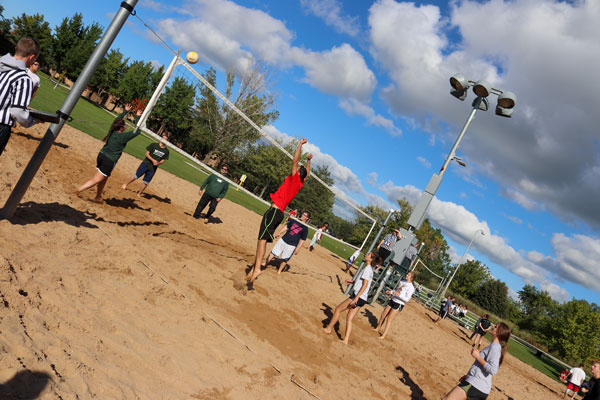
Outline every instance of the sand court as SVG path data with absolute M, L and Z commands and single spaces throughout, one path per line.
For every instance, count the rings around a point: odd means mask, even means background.
M 72 192 L 93 173 L 101 142 L 66 125 L 11 221 L 0 222 L 0 397 L 26 390 L 41 390 L 40 399 L 238 399 L 355 399 L 439 399 L 466 373 L 472 362 L 468 332 L 447 320 L 434 327 L 434 314 L 413 301 L 397 316 L 386 340 L 380 341 L 372 329 L 383 308 L 366 306 L 355 319 L 349 347 L 338 342 L 346 323 L 343 315 L 339 329 L 328 336 L 322 332 L 323 323 L 343 299 L 342 285 L 349 276 L 342 271 L 346 262 L 319 245 L 313 253 L 305 249 L 291 259 L 289 271 L 277 276 L 275 267 L 269 267 L 255 283 L 256 290 L 248 293 L 243 282 L 247 266 L 253 261 L 260 216 L 225 199 L 213 215 L 220 223 L 205 224 L 190 217 L 198 200 L 197 187 L 160 169 L 142 197 L 136 197 L 137 181 L 126 190 L 120 189 L 138 167 L 140 161 L 124 153 L 106 186 L 103 205 L 92 202 L 95 188 L 76 196 Z M 494 380 L 490 399 L 544 399 L 561 396 L 563 386 L 509 355 Z M 0 207 L 5 201 L 47 128 L 43 124 L 29 129 L 16 128 L 0 162 Z

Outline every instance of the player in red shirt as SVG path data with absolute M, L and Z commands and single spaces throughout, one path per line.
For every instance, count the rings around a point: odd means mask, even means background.
M 271 206 L 265 213 L 261 222 L 257 245 L 257 249 L 253 267 L 248 274 L 246 278 L 248 282 L 248 289 L 253 290 L 253 283 L 260 274 L 262 261 L 266 250 L 266 242 L 273 242 L 274 231 L 283 220 L 286 207 L 293 199 L 302 187 L 309 173 L 312 154 L 308 154 L 306 166 L 298 166 L 302 151 L 302 147 L 308 140 L 304 138 L 300 142 L 295 152 L 292 163 L 291 174 L 285 178 L 283 182 L 275 193 L 271 193 L 270 197 L 272 201 Z

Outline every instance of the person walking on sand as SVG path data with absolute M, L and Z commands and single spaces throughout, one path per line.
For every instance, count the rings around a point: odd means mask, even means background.
M 326 222 L 321 226 L 319 227 L 317 231 L 316 230 L 309 244 L 309 251 L 313 251 L 316 244 L 320 242 L 323 232 L 325 232 L 328 227 L 328 222 Z
M 270 196 L 272 202 L 270 207 L 263 216 L 259 230 L 256 253 L 253 265 L 246 277 L 247 284 L 249 290 L 253 290 L 253 284 L 260 274 L 262 262 L 266 249 L 266 242 L 273 242 L 273 235 L 278 225 L 283 221 L 285 209 L 301 189 L 310 172 L 310 162 L 312 158 L 312 154 L 308 154 L 307 159 L 306 166 L 300 166 L 299 163 L 302 152 L 302 146 L 308 142 L 305 138 L 300 141 L 293 158 L 290 175 L 286 177 L 275 193 L 271 193 Z
M 268 265 L 274 258 L 281 260 L 278 270 L 279 275 L 285 268 L 292 256 L 298 254 L 303 244 L 307 237 L 308 231 L 308 227 L 304 223 L 310 218 L 310 214 L 308 211 L 304 211 L 300 218 L 301 223 L 290 218 L 286 224 L 276 233 L 275 237 L 282 237 L 276 243 L 271 252 L 268 256 L 264 266 Z
M 102 141 L 106 142 L 98 154 L 96 167 L 97 171 L 93 176 L 75 191 L 75 195 L 79 196 L 81 192 L 97 185 L 97 193 L 94 202 L 98 203 L 102 203 L 102 193 L 108 179 L 128 142 L 140 134 L 141 130 L 137 129 L 133 131 L 129 131 L 125 132 L 125 121 L 124 119 L 131 109 L 131 105 L 125 105 L 125 111 L 116 118 L 111 125 L 108 133 Z M 143 110 L 139 109 L 136 114 L 136 119 L 134 123 L 135 125 L 142 114 Z
M 475 337 L 474 341 L 472 345 L 474 347 L 477 345 L 478 350 L 480 347 L 482 339 L 491 328 L 491 323 L 489 320 L 489 314 L 483 314 L 481 318 L 476 325 L 474 333 L 470 337 L 472 340 L 474 336 Z
M 415 290 L 413 283 L 415 276 L 415 272 L 411 271 L 406 274 L 405 280 L 400 281 L 393 291 L 389 291 L 385 293 L 391 294 L 391 298 L 380 316 L 377 327 L 373 329 L 382 335 L 379 339 L 383 340 L 387 334 L 393 321 L 399 312 L 403 309 L 405 305 L 411 298 Z M 384 323 L 386 324 L 383 334 L 380 331 Z
M 209 208 L 205 216 L 205 224 L 208 223 L 218 204 L 225 196 L 229 187 L 229 183 L 224 179 L 215 174 L 210 174 L 201 185 L 198 193 L 201 197 L 193 214 L 193 218 L 199 219 L 204 208 L 209 204 Z M 221 175 L 226 176 L 228 173 L 228 165 L 222 165 L 220 171 Z
M 503 322 L 499 322 L 492 331 L 493 338 L 492 343 L 481 351 L 474 348 L 471 349 L 471 355 L 475 360 L 467 374 L 459 380 L 460 383 L 447 393 L 443 400 L 483 400 L 488 398 L 492 385 L 492 378 L 497 372 L 504 359 L 508 347 L 508 343 L 511 333 L 510 328 Z
M 583 369 L 585 365 L 584 363 L 580 363 L 579 366 L 571 369 L 567 377 L 568 381 L 567 387 L 564 394 L 563 399 L 564 400 L 567 398 L 569 391 L 572 391 L 571 399 L 574 399 L 581 387 L 581 386 L 585 380 L 586 375 Z
M 324 329 L 325 333 L 330 334 L 334 325 L 338 322 L 341 315 L 344 311 L 348 311 L 346 319 L 346 327 L 344 337 L 342 341 L 345 345 L 349 344 L 349 339 L 352 328 L 352 321 L 358 312 L 367 302 L 368 298 L 368 294 L 373 277 L 373 270 L 372 265 L 377 266 L 382 262 L 381 257 L 374 252 L 370 252 L 365 255 L 364 261 L 366 265 L 360 273 L 354 279 L 353 294 L 338 305 L 335 309 L 332 317 L 329 323 Z
M 147 187 L 155 174 L 159 166 L 169 159 L 169 150 L 166 145 L 169 137 L 165 134 L 161 135 L 162 141 L 156 143 L 152 143 L 146 147 L 146 157 L 139 166 L 133 177 L 126 183 L 122 184 L 122 189 L 127 189 L 127 186 L 144 175 L 142 188 L 137 192 L 137 196 L 140 197 Z
M 33 92 L 32 90 L 31 101 L 34 98 L 37 91 L 41 84 L 41 81 L 39 76 L 37 72 L 40 66 L 39 61 L 36 60 L 35 62 L 30 65 L 26 72 L 31 79 L 33 84 Z
M 435 324 L 439 323 L 441 320 L 446 318 L 450 310 L 452 303 L 453 305 L 454 298 L 450 296 L 449 296 L 440 304 L 439 314 L 438 318 L 434 321 Z

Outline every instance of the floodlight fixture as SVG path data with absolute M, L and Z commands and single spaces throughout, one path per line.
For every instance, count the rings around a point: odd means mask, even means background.
M 458 73 L 450 78 L 450 83 L 453 89 L 450 92 L 453 96 L 462 101 L 467 97 L 467 91 L 469 87 L 469 82 L 462 74 Z
M 496 115 L 511 118 L 513 110 L 516 103 L 516 95 L 510 91 L 506 91 L 501 93 L 498 98 L 498 101 L 496 109 Z
M 462 74 L 458 73 L 456 74 L 450 78 L 450 83 L 452 87 L 456 90 L 464 90 L 468 89 L 469 85 L 468 81 Z
M 491 86 L 487 81 L 483 80 L 480 80 L 475 83 L 473 90 L 476 95 L 480 97 L 488 97 L 491 92 Z

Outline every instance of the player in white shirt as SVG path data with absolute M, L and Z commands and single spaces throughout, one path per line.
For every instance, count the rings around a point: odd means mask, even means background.
M 352 321 L 362 306 L 367 303 L 369 290 L 373 277 L 373 269 L 371 265 L 377 266 L 382 262 L 381 257 L 373 252 L 366 254 L 364 260 L 366 264 L 365 268 L 361 271 L 360 275 L 357 275 L 351 283 L 354 283 L 352 295 L 337 306 L 329 323 L 324 329 L 327 334 L 331 333 L 333 327 L 338 321 L 343 311 L 348 311 L 346 322 L 346 329 L 342 342 L 347 345 L 349 343 L 349 339 L 352 328 Z
M 579 391 L 581 386 L 585 380 L 586 376 L 585 372 L 583 369 L 585 364 L 581 363 L 578 367 L 571 369 L 568 376 L 568 381 L 567 388 L 563 396 L 563 400 L 567 398 L 569 390 L 573 392 L 571 399 L 575 398 Z
M 405 280 L 400 281 L 393 291 L 387 291 L 386 293 L 392 295 L 388 303 L 384 309 L 380 318 L 377 327 L 373 329 L 381 334 L 380 339 L 384 339 L 388 332 L 392 322 L 398 313 L 402 310 L 405 305 L 411 298 L 415 290 L 413 283 L 415 276 L 415 272 L 411 271 L 406 274 Z M 387 323 L 382 334 L 381 332 L 384 323 Z

